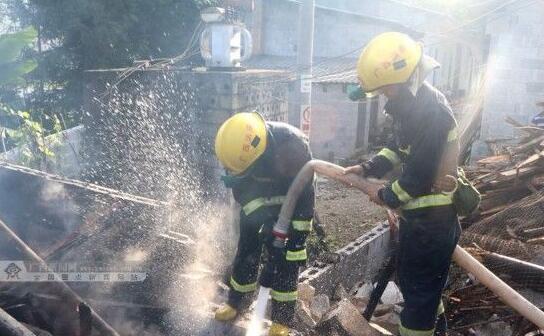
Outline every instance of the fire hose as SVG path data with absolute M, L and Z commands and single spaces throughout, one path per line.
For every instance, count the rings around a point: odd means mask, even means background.
M 290 187 L 285 200 L 282 206 L 278 220 L 273 230 L 281 235 L 287 234 L 292 216 L 298 199 L 307 184 L 311 182 L 314 177 L 314 173 L 322 175 L 363 191 L 366 192 L 373 183 L 355 174 L 345 174 L 345 168 L 325 161 L 317 160 L 312 160 L 303 167 L 294 180 Z M 544 329 L 544 312 L 539 309 L 513 289 L 479 262 L 460 246 L 456 246 L 453 255 L 453 259 L 459 266 L 472 275 L 501 299 L 506 304 L 517 312 L 522 316 L 533 323 L 541 329 Z M 277 238 L 273 243 L 277 246 L 283 246 L 285 243 L 283 239 Z

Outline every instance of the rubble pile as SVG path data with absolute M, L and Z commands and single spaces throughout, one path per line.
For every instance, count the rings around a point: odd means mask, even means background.
M 534 326 L 527 322 L 499 300 L 496 295 L 480 284 L 471 284 L 449 293 L 448 297 L 447 314 L 450 334 L 475 335 L 496 335 L 500 336 L 525 335 L 534 330 Z
M 516 143 L 504 143 L 498 147 L 496 141 L 490 142 L 493 155 L 477 161 L 475 166 L 465 167 L 467 176 L 482 194 L 482 200 L 478 209 L 472 216 L 463 219 L 464 232 L 460 244 L 471 247 L 476 245 L 484 250 L 502 254 L 527 261 L 531 261 L 540 256 L 544 256 L 544 195 L 542 191 L 544 183 L 544 129 L 530 126 L 524 126 L 509 118 L 505 120 L 523 134 Z
M 544 139 L 544 129 L 531 126 L 524 126 L 508 117 L 505 121 L 523 134 L 516 142 L 512 139 L 499 139 L 486 141 L 492 155 L 477 161 L 475 166 L 464 167 L 466 174 L 482 194 L 482 200 L 478 212 L 468 220 L 472 223 L 500 212 L 504 210 L 514 202 L 539 191 L 544 185 Z
M 482 194 L 482 200 L 478 210 L 472 215 L 461 220 L 464 229 L 459 243 L 494 273 L 534 304 L 540 308 L 544 307 L 544 194 L 544 128 L 523 125 L 508 117 L 505 121 L 521 133 L 519 139 L 498 139 L 487 141 L 491 155 L 476 162 L 474 166 L 464 167 L 467 176 Z M 453 266 L 450 285 L 447 291 L 447 312 L 451 330 L 464 334 L 501 335 L 524 335 L 533 330 L 531 326 L 506 306 L 491 292 L 458 269 Z
M 397 335 L 400 321 L 400 313 L 403 303 L 402 295 L 394 282 L 389 282 L 376 309 L 370 321 L 366 321 L 363 314 L 369 302 L 370 295 L 374 287 L 371 283 L 361 282 L 348 291 L 339 283 L 332 298 L 322 294 L 315 294 L 315 289 L 310 285 L 306 283 L 299 284 L 299 297 L 296 310 L 297 329 L 301 331 L 306 335 L 323 335 L 362 336 Z
M 9 202 L 0 202 L 0 254 L 4 263 L 0 270 L 7 281 L 0 282 L 0 335 L 13 335 L 2 327 L 25 328 L 41 335 L 93 335 L 99 332 L 103 335 L 158 335 L 175 333 L 180 329 L 199 328 L 207 319 L 198 320 L 192 316 L 186 320 L 169 318 L 181 310 L 188 316 L 189 308 L 176 301 L 194 290 L 195 284 L 212 283 L 220 276 L 195 261 L 193 250 L 196 236 L 181 226 L 170 225 L 170 218 L 178 218 L 177 209 L 166 209 L 166 203 L 31 169 L 0 161 L 0 193 L 10 194 Z M 12 322 L 2 317 L 2 313 L 13 316 Z M 22 202 L 29 209 L 23 211 L 17 204 Z M 47 202 L 38 197 L 44 193 L 48 195 Z M 201 302 L 191 296 L 191 303 L 197 305 Z

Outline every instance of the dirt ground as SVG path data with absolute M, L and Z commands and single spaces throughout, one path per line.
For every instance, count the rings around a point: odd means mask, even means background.
M 386 213 L 384 209 L 369 201 L 368 197 L 359 191 L 345 186 L 335 181 L 319 178 L 317 185 L 317 199 L 316 210 L 317 214 L 326 234 L 326 239 L 331 250 L 335 250 L 347 244 L 372 228 L 378 223 L 386 219 Z

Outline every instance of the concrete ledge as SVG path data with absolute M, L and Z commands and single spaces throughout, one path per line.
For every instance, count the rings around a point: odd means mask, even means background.
M 325 294 L 331 296 L 338 284 L 342 284 L 345 288 L 349 290 L 362 280 L 372 280 L 376 277 L 378 272 L 386 261 L 390 246 L 390 232 L 388 222 L 384 222 L 379 224 L 373 229 L 337 251 L 341 257 L 340 261 L 334 264 L 322 264 L 308 268 L 300 276 L 299 281 L 308 283 L 316 289 L 316 294 Z

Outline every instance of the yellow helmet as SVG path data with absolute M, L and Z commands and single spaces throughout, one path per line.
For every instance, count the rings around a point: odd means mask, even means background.
M 362 52 L 358 60 L 357 67 L 357 71 L 361 86 L 364 92 L 371 93 L 387 85 L 406 83 L 416 68 L 422 57 L 422 45 L 414 40 L 406 34 L 395 32 L 386 32 L 375 37 L 370 41 Z
M 264 118 L 258 112 L 243 112 L 236 114 L 225 121 L 218 130 L 215 141 L 215 152 L 218 159 L 227 170 L 234 175 L 239 175 L 246 171 L 265 151 L 267 144 L 267 130 Z

